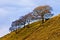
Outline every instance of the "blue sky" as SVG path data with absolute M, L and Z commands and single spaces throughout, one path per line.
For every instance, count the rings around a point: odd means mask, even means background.
M 4 36 L 5 35 L 9 32 L 9 28 L 11 24 L 11 22 L 17 19 L 21 16 L 26 14 L 32 11 L 35 7 L 43 5 L 50 5 L 53 9 L 53 13 L 56 15 L 60 13 L 60 0 L 0 0 L 0 37 Z

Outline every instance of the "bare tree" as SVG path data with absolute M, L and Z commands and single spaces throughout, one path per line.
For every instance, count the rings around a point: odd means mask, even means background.
M 29 26 L 30 22 L 34 19 L 34 15 L 33 17 L 32 12 L 31 12 L 26 15 L 25 16 L 26 21 L 28 24 Z
M 45 14 L 44 17 L 45 21 L 49 20 L 54 14 Z
M 25 16 L 21 16 L 20 19 L 19 19 L 24 26 L 25 28 L 26 21 L 26 17 Z
M 44 22 L 44 15 L 48 13 L 51 13 L 52 7 L 51 7 L 47 5 L 43 6 L 40 6 L 34 9 L 33 11 L 34 15 L 36 15 L 41 16 L 42 22 L 43 24 Z
M 9 31 L 12 31 L 10 32 L 15 31 L 16 35 L 17 34 L 19 25 L 21 25 L 21 21 L 19 20 L 15 20 L 17 21 L 13 21 L 10 28 L 9 27 Z
M 11 25 L 12 27 L 9 28 L 10 31 L 13 31 L 16 30 L 16 33 L 17 33 L 18 27 L 19 25 L 24 25 L 24 28 L 26 23 L 26 22 L 28 23 L 28 26 L 30 24 L 31 20 L 37 19 L 36 18 L 41 18 L 42 19 L 42 23 L 44 23 L 44 19 L 45 19 L 45 17 L 48 17 L 51 14 L 52 7 L 49 6 L 48 5 L 45 5 L 45 6 L 40 6 L 35 8 L 35 9 L 33 10 L 33 12 L 31 12 L 25 15 L 25 16 L 22 16 L 18 20 L 15 21 L 13 21 Z M 50 14 L 48 15 L 48 14 Z M 48 16 L 47 15 L 48 15 Z M 51 17 L 51 16 L 50 17 Z
M 14 31 L 13 27 L 10 27 L 9 30 L 10 32 Z

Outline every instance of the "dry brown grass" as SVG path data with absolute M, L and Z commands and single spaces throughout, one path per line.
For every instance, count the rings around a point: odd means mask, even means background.
M 48 21 L 47 22 L 42 25 L 44 26 L 42 26 L 34 32 L 27 38 L 24 40 L 60 40 L 60 16 L 57 16 L 53 18 Z
M 14 33 L 16 32 L 10 32 L 12 33 L 8 34 L 2 38 L 0 40 L 23 40 L 32 34 L 40 25 L 40 21 L 36 22 L 35 22 L 29 25 L 30 27 L 28 29 L 28 25 L 24 28 L 18 30 L 18 34 Z

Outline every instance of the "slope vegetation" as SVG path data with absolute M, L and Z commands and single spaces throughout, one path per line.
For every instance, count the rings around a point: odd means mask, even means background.
M 11 34 L 8 34 L 1 38 L 0 40 L 23 40 L 32 34 L 35 30 L 39 28 L 40 24 L 40 21 L 36 22 L 35 22 L 29 25 L 29 29 L 28 26 L 28 24 L 25 28 L 19 29 L 18 28 L 18 33 L 16 35 L 15 31 L 10 33 Z
M 49 20 L 41 26 L 34 32 L 27 38 L 24 40 L 60 40 L 60 15 L 57 16 Z
M 57 16 L 50 19 L 42 25 L 41 25 L 40 21 L 36 22 L 33 23 L 29 25 L 30 27 L 31 28 L 27 28 L 28 26 L 28 24 L 25 28 L 19 29 L 18 28 L 18 33 L 16 34 L 15 32 L 11 32 L 11 33 L 4 36 L 5 37 L 0 38 L 0 40 L 60 40 L 60 15 Z

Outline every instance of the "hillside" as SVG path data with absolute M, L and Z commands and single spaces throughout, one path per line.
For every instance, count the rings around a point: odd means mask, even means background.
M 11 32 L 11 33 L 4 36 L 5 37 L 0 38 L 0 40 L 60 40 L 60 15 L 57 16 L 52 18 L 42 25 L 41 25 L 40 21 L 36 22 L 33 23 L 29 25 L 30 27 L 31 28 L 27 28 L 28 26 L 27 24 L 26 28 L 18 29 L 18 34 L 14 33 L 16 32 Z
M 24 40 L 60 40 L 60 15 L 57 16 L 49 20 L 41 26 L 34 32 L 27 38 Z
M 24 37 L 27 37 L 33 33 L 38 27 L 39 29 L 40 23 L 40 21 L 36 22 L 35 22 L 29 25 L 30 27 L 31 28 L 27 28 L 28 26 L 28 24 L 25 28 L 19 29 L 18 30 L 18 34 L 14 33 L 16 32 L 10 32 L 12 33 L 8 34 L 0 39 L 1 40 L 22 40 L 26 38 Z

